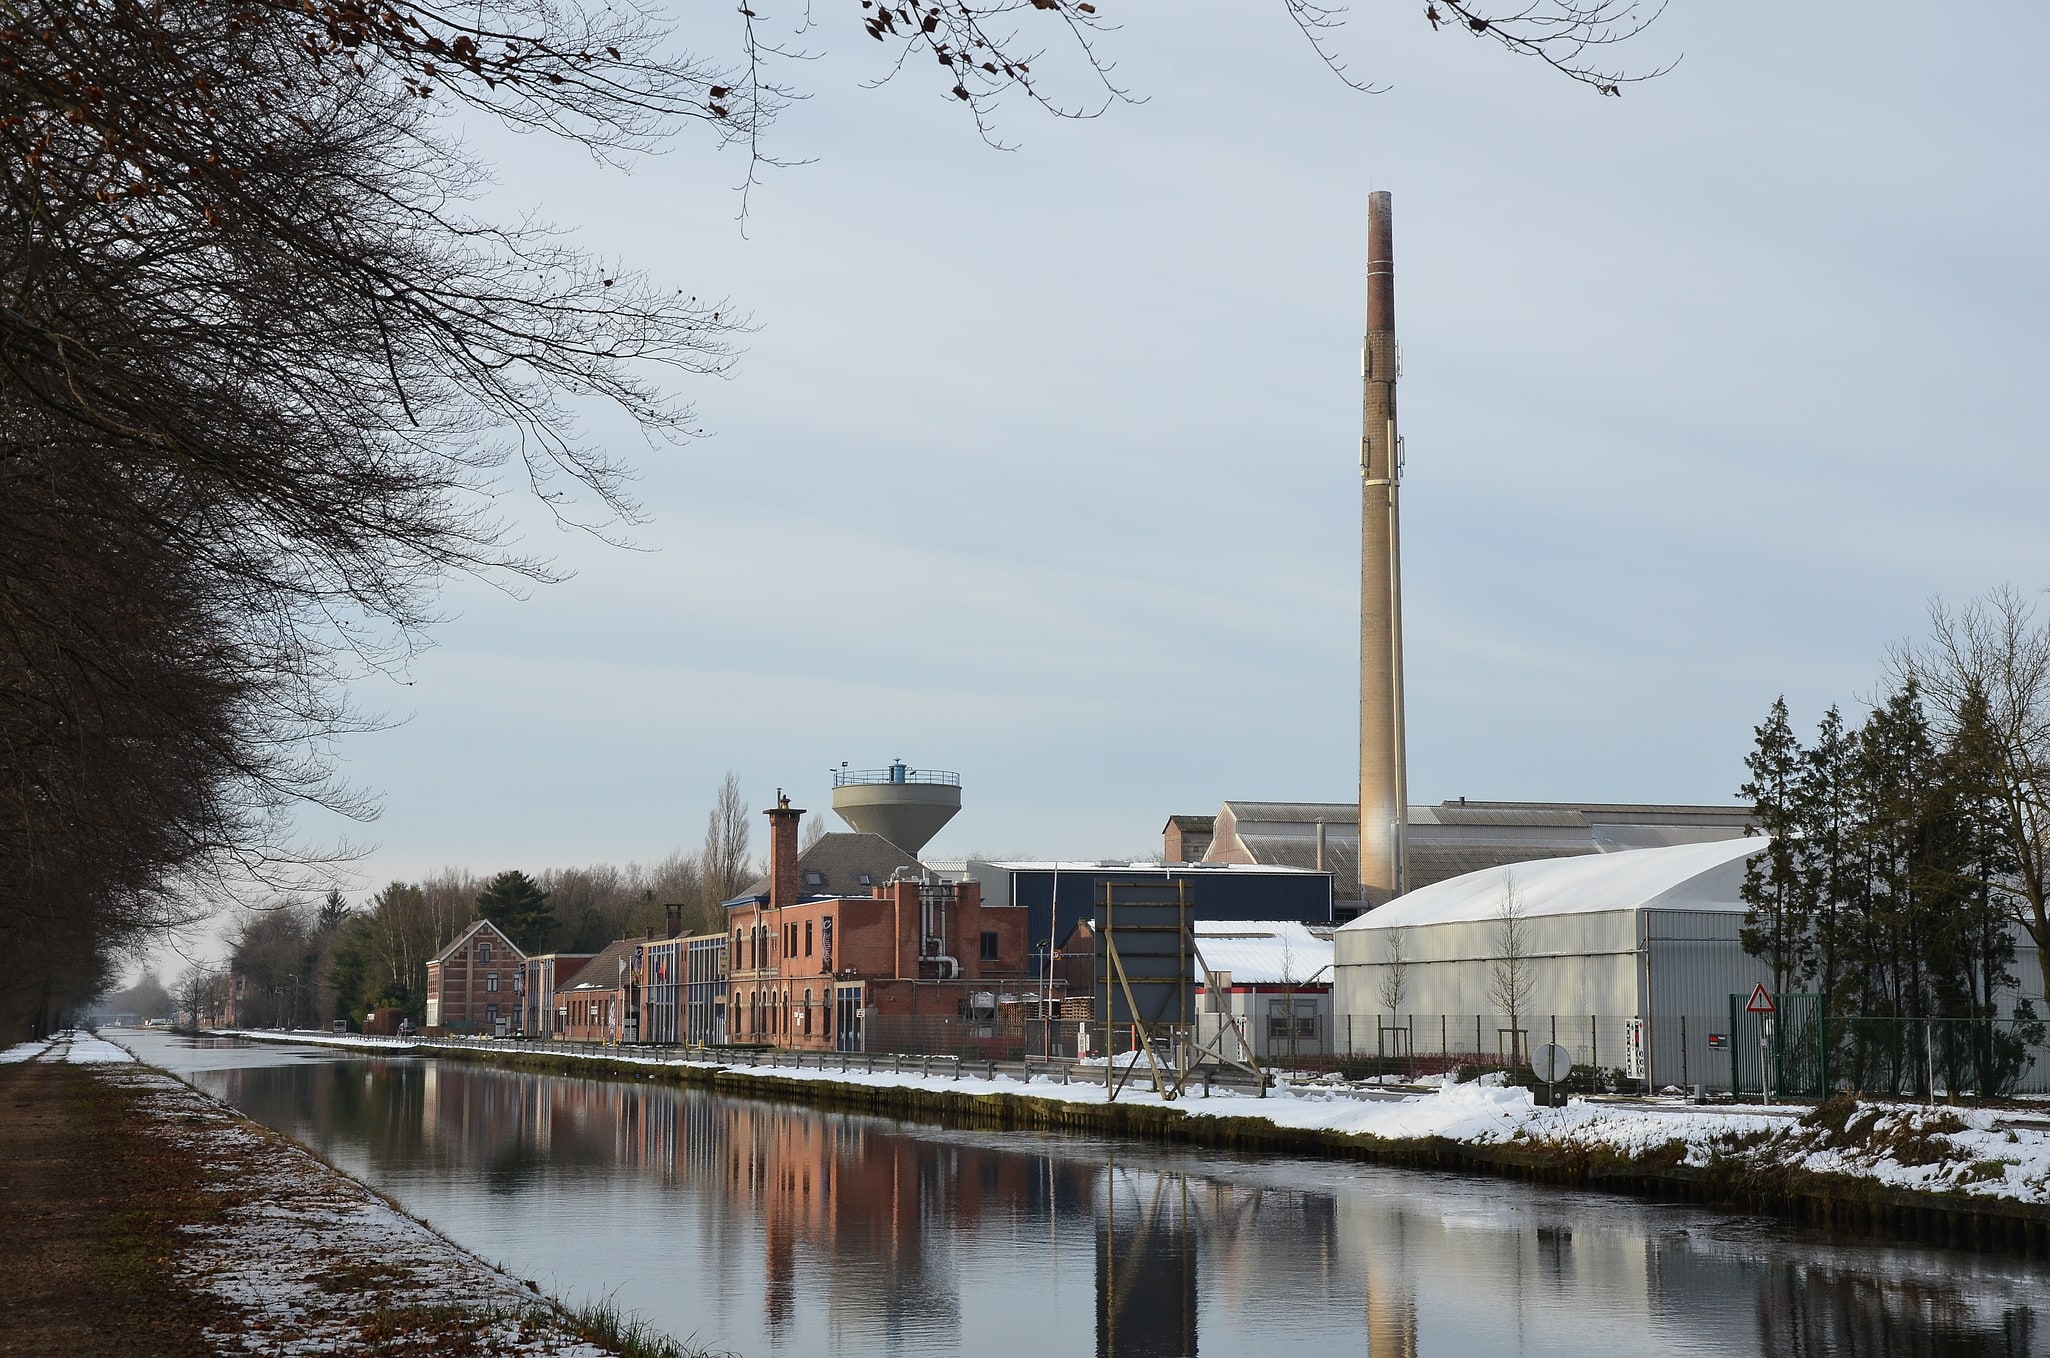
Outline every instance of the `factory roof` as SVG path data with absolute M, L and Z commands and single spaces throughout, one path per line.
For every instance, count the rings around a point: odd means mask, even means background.
M 1739 895 L 1746 860 L 1765 847 L 1766 839 L 1753 837 L 1539 860 L 1491 867 L 1419 888 L 1342 926 L 1348 930 L 1384 929 L 1461 922 L 1488 922 L 1500 918 L 1511 877 L 1525 918 L 1651 908 L 1728 911 L 1745 910 Z
M 1200 966 L 1196 980 L 1203 980 L 1203 972 L 1229 972 L 1233 985 L 1328 984 L 1335 951 L 1330 930 L 1292 922 L 1260 921 L 1194 921 L 1191 926 Z
M 899 870 L 916 873 L 920 866 L 917 859 L 878 834 L 859 832 L 827 832 L 799 853 L 797 864 L 799 897 L 869 896 L 874 886 L 885 884 Z M 725 905 L 757 897 L 766 898 L 771 888 L 766 875 L 751 884 Z

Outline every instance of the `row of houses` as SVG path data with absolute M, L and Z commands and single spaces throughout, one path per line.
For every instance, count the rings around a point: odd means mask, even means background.
M 428 963 L 428 1033 L 518 1035 L 575 1041 L 711 1044 L 732 1042 L 806 1048 L 862 1050 L 868 1025 L 898 1021 L 955 1022 L 977 1011 L 983 994 L 1030 991 L 1035 972 L 1025 903 L 985 903 L 976 879 L 939 877 L 877 834 L 827 834 L 800 854 L 797 833 L 803 812 L 781 794 L 770 810 L 770 874 L 727 905 L 727 929 L 716 934 L 682 934 L 680 906 L 670 906 L 669 930 L 616 941 L 598 953 L 526 955 L 490 921 L 476 921 Z

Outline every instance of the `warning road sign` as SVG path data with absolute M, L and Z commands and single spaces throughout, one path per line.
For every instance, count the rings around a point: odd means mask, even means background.
M 1746 1006 L 1746 1013 L 1770 1014 L 1775 1012 L 1775 1006 L 1764 985 L 1760 982 L 1755 987 Z

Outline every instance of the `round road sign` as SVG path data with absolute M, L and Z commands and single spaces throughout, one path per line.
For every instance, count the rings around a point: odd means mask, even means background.
M 1572 1055 L 1563 1047 L 1556 1044 L 1546 1044 L 1537 1048 L 1532 1057 L 1531 1067 L 1535 1075 L 1549 1084 L 1565 1079 L 1569 1075 L 1573 1065 Z

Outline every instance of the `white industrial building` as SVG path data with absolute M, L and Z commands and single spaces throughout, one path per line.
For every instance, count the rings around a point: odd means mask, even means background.
M 1574 1052 L 1577 1061 L 1611 1068 L 1636 1065 L 1638 1044 L 1657 1083 L 1726 1083 L 1731 994 L 1747 994 L 1770 974 L 1737 940 L 1747 909 L 1739 896 L 1747 860 L 1766 844 L 1755 837 L 1550 859 L 1490 867 L 1415 890 L 1342 926 L 1335 934 L 1336 1014 L 1342 1045 L 1356 1051 L 1469 1052 L 1494 1060 L 1554 1039 Z M 1512 890 L 1519 903 L 1521 1002 L 1514 1026 L 1504 1014 L 1500 991 L 1506 953 L 1504 909 Z M 1400 1004 L 1391 1008 L 1389 979 L 1399 967 L 1402 979 Z
M 1286 1063 L 1292 1059 L 1333 1053 L 1333 928 L 1266 920 L 1234 921 L 1196 920 L 1191 925 L 1196 964 L 1198 1042 L 1232 1060 L 1250 1063 Z

